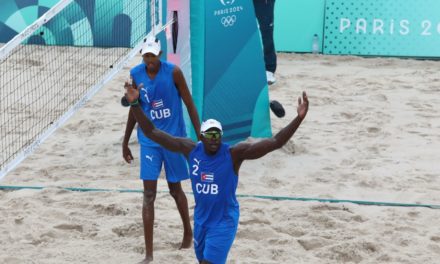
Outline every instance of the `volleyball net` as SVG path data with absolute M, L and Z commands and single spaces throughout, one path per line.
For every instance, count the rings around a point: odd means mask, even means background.
M 0 146 L 1 150 L 0 163 L 0 180 L 15 167 L 81 107 L 136 54 L 147 37 L 158 34 L 174 21 L 162 24 L 163 13 L 161 0 L 140 0 L 82 1 L 62 0 L 45 13 L 6 44 L 0 44 Z

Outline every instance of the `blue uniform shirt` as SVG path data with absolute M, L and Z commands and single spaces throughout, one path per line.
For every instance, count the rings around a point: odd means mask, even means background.
M 157 128 L 177 137 L 186 137 L 185 125 L 183 117 L 182 100 L 180 95 L 174 82 L 173 73 L 175 65 L 165 61 L 161 61 L 160 69 L 154 79 L 150 79 L 146 72 L 146 66 L 143 62 L 131 69 L 130 73 L 135 83 L 138 87 L 142 84 L 144 85 L 140 90 L 140 104 L 144 112 Z M 155 147 L 159 145 L 144 135 L 140 127 L 138 127 L 137 133 L 139 143 L 143 146 Z
M 234 226 L 238 225 L 239 213 L 239 204 L 236 198 L 236 191 L 239 177 L 235 174 L 228 144 L 222 143 L 218 151 L 215 155 L 211 156 L 205 153 L 203 143 L 199 142 L 189 155 L 188 161 L 190 168 L 190 176 L 195 200 L 194 223 L 201 226 L 207 227 L 230 226 Z

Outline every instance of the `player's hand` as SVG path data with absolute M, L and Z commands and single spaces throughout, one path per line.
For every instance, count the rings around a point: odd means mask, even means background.
M 136 86 L 129 83 L 130 82 L 125 82 L 124 87 L 126 91 L 125 96 L 128 102 L 131 103 L 135 102 L 139 97 L 139 89 L 142 88 L 142 84 L 139 85 L 139 87 L 136 87 Z
M 127 145 L 123 145 L 122 147 L 123 155 L 124 160 L 128 163 L 132 163 L 130 162 L 134 159 L 133 158 L 130 148 Z
M 302 119 L 304 119 L 308 111 L 308 109 L 309 103 L 308 98 L 305 91 L 303 91 L 302 98 L 300 96 L 298 99 L 298 105 L 297 110 L 298 116 Z

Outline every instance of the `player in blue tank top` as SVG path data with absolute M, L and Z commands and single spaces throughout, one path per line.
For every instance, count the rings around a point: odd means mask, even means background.
M 190 168 L 190 176 L 196 205 L 194 211 L 194 242 L 195 252 L 199 263 L 225 263 L 237 231 L 239 216 L 239 205 L 236 198 L 236 191 L 240 166 L 245 159 L 257 159 L 283 146 L 293 135 L 298 128 L 308 112 L 308 99 L 304 91 L 302 97 L 298 99 L 297 116 L 290 123 L 271 138 L 263 139 L 257 142 L 242 142 L 232 146 L 221 142 L 223 132 L 221 124 L 217 120 L 210 119 L 202 123 L 200 133 L 200 141 L 196 143 L 187 138 L 176 137 L 166 133 L 155 127 L 142 111 L 138 102 L 139 91 L 133 86 L 126 82 L 126 97 L 131 106 L 132 113 L 146 136 L 169 150 L 182 153 L 187 157 Z
M 182 100 L 185 104 L 194 128 L 198 131 L 200 127 L 198 115 L 182 72 L 177 66 L 159 59 L 161 52 L 160 42 L 153 39 L 148 39 L 142 49 L 143 62 L 131 69 L 130 74 L 133 85 L 140 89 L 139 103 L 143 111 L 154 124 L 158 128 L 173 136 L 186 137 L 185 125 L 183 117 Z M 157 182 L 163 163 L 170 192 L 176 203 L 184 226 L 184 235 L 180 248 L 190 248 L 193 239 L 186 196 L 182 189 L 180 181 L 184 180 L 189 178 L 187 163 L 185 158 L 182 154 L 169 151 L 145 136 L 139 126 L 137 134 L 140 145 L 140 177 L 143 181 L 144 191 L 144 199 L 142 213 L 146 253 L 143 263 L 147 263 L 153 261 L 153 238 L 154 208 L 157 186 Z M 128 144 L 132 131 L 136 123 L 136 120 L 130 109 L 123 144 L 123 157 L 129 164 L 133 159 Z

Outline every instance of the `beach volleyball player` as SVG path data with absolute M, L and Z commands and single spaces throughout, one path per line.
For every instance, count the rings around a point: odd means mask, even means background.
M 200 124 L 197 112 L 182 72 L 177 66 L 159 59 L 162 53 L 160 41 L 148 38 L 142 49 L 143 62 L 131 69 L 130 73 L 132 80 L 132 85 L 139 87 L 140 95 L 138 99 L 140 108 L 157 127 L 173 136 L 186 137 L 186 129 L 183 117 L 182 101 L 184 102 L 195 130 L 199 132 Z M 163 164 L 165 169 L 169 190 L 175 201 L 183 223 L 184 233 L 181 248 L 189 248 L 192 243 L 192 233 L 187 200 L 181 186 L 181 181 L 189 178 L 187 165 L 184 155 L 169 151 L 144 135 L 143 131 L 138 127 L 137 135 L 140 146 L 140 177 L 143 181 L 144 193 L 142 212 L 146 253 L 143 263 L 147 263 L 153 260 L 153 236 L 154 214 L 154 204 L 157 188 L 157 181 Z M 126 126 L 125 134 L 122 146 L 123 158 L 129 163 L 133 160 L 133 156 L 128 146 L 129 139 L 136 122 L 132 109 L 130 109 Z
M 241 165 L 244 160 L 260 158 L 270 152 L 282 147 L 294 134 L 307 114 L 309 102 L 305 92 L 298 98 L 297 115 L 289 124 L 278 132 L 275 136 L 254 142 L 242 142 L 232 146 L 222 142 L 223 129 L 218 121 L 210 119 L 202 123 L 200 131 L 200 142 L 195 142 L 188 138 L 170 135 L 156 126 L 144 113 L 141 107 L 139 90 L 133 85 L 125 83 L 126 97 L 131 106 L 131 112 L 138 123 L 145 136 L 170 151 L 182 153 L 188 161 L 190 169 L 190 177 L 196 205 L 194 211 L 194 248 L 199 263 L 225 263 L 237 231 L 239 218 L 239 205 L 236 198 L 239 170 Z

